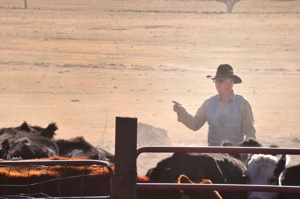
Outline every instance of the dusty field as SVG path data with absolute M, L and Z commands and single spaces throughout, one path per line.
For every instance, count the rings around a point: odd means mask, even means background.
M 24 2 L 19 0 L 1 0 L 0 5 L 0 111 L 0 127 L 15 126 L 26 120 L 30 124 L 44 126 L 51 122 L 57 122 L 59 129 L 57 137 L 66 138 L 82 135 L 90 142 L 114 153 L 115 118 L 118 116 L 137 117 L 139 121 L 168 130 L 174 146 L 205 146 L 207 126 L 196 132 L 192 132 L 176 121 L 176 116 L 172 109 L 172 99 L 181 102 L 190 113 L 195 113 L 204 100 L 215 93 L 214 85 L 205 76 L 214 74 L 218 65 L 222 63 L 229 63 L 234 67 L 235 73 L 243 79 L 243 83 L 234 87 L 235 91 L 244 95 L 252 105 L 256 124 L 258 140 L 265 145 L 274 144 L 285 147 L 300 147 L 300 89 L 299 85 L 300 65 L 300 15 L 299 11 L 300 1 L 243 0 L 235 6 L 232 14 L 225 14 L 226 7 L 222 3 L 206 1 L 168 0 L 145 1 L 129 0 L 88 0 L 84 1 L 72 0 L 27 0 L 28 9 L 24 9 Z M 148 155 L 144 154 L 138 160 L 138 171 L 143 173 L 166 154 Z M 300 162 L 299 157 L 294 155 L 293 162 Z

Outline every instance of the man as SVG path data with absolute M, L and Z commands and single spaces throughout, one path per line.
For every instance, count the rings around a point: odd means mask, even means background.
M 254 121 L 251 106 L 247 100 L 242 95 L 236 94 L 233 90 L 233 85 L 238 84 L 242 82 L 241 78 L 233 74 L 233 70 L 231 66 L 227 64 L 223 64 L 218 67 L 215 77 L 209 76 L 206 77 L 213 80 L 218 94 L 215 95 L 207 99 L 198 110 L 195 117 L 188 113 L 180 103 L 173 101 L 173 110 L 178 114 L 178 121 L 182 123 L 192 130 L 197 131 L 204 125 L 207 120 L 208 124 L 208 142 L 209 146 L 219 146 L 224 141 L 228 141 L 234 145 L 238 145 L 245 140 L 252 138 L 256 139 L 256 131 L 254 125 Z

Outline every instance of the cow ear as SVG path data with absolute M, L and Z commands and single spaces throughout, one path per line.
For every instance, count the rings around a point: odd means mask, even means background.
M 278 177 L 285 168 L 285 167 L 287 164 L 289 160 L 289 156 L 288 156 L 285 154 L 283 154 L 282 157 L 281 157 L 276 165 L 276 167 L 274 171 L 274 175 Z
M 2 150 L 8 151 L 10 149 L 11 145 L 10 141 L 7 139 L 5 139 L 1 144 Z
M 31 132 L 32 129 L 31 129 L 26 121 L 24 121 L 20 127 L 20 130 L 28 132 Z
M 50 124 L 41 132 L 40 133 L 41 136 L 48 138 L 53 139 L 55 135 L 55 131 L 59 129 L 58 128 L 56 124 L 57 123 L 52 123 Z

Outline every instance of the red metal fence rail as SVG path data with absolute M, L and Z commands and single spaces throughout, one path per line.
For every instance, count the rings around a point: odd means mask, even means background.
M 131 185 L 134 184 L 130 189 L 123 189 L 124 192 L 117 194 L 120 190 L 115 188 L 116 196 L 114 199 L 136 199 L 136 189 L 141 190 L 167 190 L 196 189 L 201 190 L 238 191 L 251 191 L 274 192 L 283 192 L 300 193 L 300 187 L 294 186 L 282 186 L 252 185 L 228 184 L 186 184 L 164 183 L 136 183 L 136 158 L 142 153 L 164 153 L 181 152 L 188 153 L 192 152 L 207 153 L 250 153 L 257 154 L 261 153 L 266 154 L 281 154 L 300 155 L 300 149 L 296 148 L 280 148 L 262 147 L 258 148 L 246 147 L 143 147 L 134 151 L 131 149 L 136 149 L 137 143 L 136 144 L 137 136 L 137 118 L 117 118 L 116 123 L 116 138 L 115 145 L 119 152 L 116 155 L 116 176 L 120 176 L 116 180 L 115 187 L 116 185 L 121 186 L 126 182 Z M 121 163 L 125 160 L 125 164 Z M 135 157 L 133 161 L 132 157 Z
M 204 147 L 145 147 L 139 148 L 136 152 L 136 157 L 137 157 L 142 153 L 148 152 L 157 153 L 166 153 L 177 152 L 190 153 L 194 152 L 203 153 L 238 153 L 267 154 L 285 154 L 296 155 L 300 155 L 300 148 L 284 148 L 262 147 L 212 147 L 206 146 Z

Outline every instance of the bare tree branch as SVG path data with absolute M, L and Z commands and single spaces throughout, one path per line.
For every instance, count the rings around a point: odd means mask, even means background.
M 241 0 L 217 0 L 215 1 L 221 2 L 225 4 L 226 4 L 227 8 L 227 13 L 232 13 L 233 8 L 236 3 L 240 1 Z

